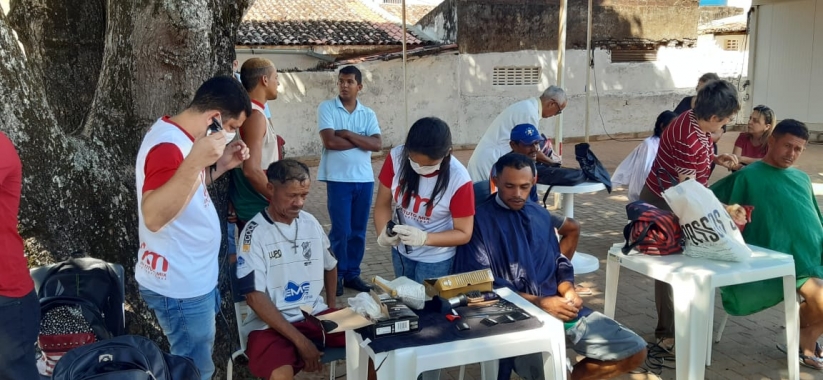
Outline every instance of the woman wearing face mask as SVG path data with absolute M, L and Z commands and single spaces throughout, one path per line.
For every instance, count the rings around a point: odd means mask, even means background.
M 747 131 L 739 135 L 734 145 L 733 153 L 737 158 L 741 165 L 746 165 L 758 161 L 765 156 L 768 150 L 767 142 L 773 128 L 775 117 L 774 111 L 765 105 L 759 105 L 754 107 L 748 122 Z
M 451 156 L 452 141 L 448 125 L 436 117 L 426 117 L 415 122 L 410 129 L 405 144 L 393 148 L 386 159 L 379 175 L 379 183 L 374 209 L 374 219 L 380 247 L 392 247 L 392 258 L 395 276 L 404 276 L 421 283 L 424 279 L 449 275 L 457 246 L 467 243 L 472 236 L 474 208 L 474 195 L 472 183 L 467 170 L 460 162 Z M 397 225 L 393 229 L 394 237 L 387 229 L 387 224 L 392 218 Z

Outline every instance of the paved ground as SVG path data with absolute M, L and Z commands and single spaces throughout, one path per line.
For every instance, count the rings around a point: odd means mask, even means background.
M 748 317 L 732 317 L 729 321 L 721 342 L 713 346 L 713 364 L 706 371 L 706 379 L 787 379 L 787 366 L 784 354 L 775 348 L 775 343 L 784 341 L 782 305 Z M 604 260 L 608 249 L 614 242 L 622 242 L 622 229 L 625 223 L 625 206 L 627 199 L 623 190 L 615 190 L 610 194 L 603 192 L 576 196 L 575 217 L 583 225 L 579 251 L 591 253 L 601 260 L 601 269 L 593 273 L 577 277 L 577 282 L 593 288 L 594 294 L 583 298 L 584 302 L 593 309 L 602 311 L 604 300 L 605 270 Z M 616 317 L 619 321 L 646 338 L 651 339 L 656 321 L 653 297 L 653 282 L 647 278 L 624 270 L 621 274 Z M 378 246 L 374 230 L 370 229 L 367 239 L 366 257 L 362 266 L 364 279 L 379 275 L 389 279 L 394 278 L 389 251 Z M 611 173 L 619 163 L 640 141 L 601 141 L 592 143 L 592 149 Z M 809 174 L 814 182 L 823 183 L 823 145 L 810 145 L 797 165 Z M 315 181 L 306 208 L 328 229 L 330 225 L 326 208 L 325 184 Z M 648 373 L 621 377 L 623 379 L 673 379 L 675 374 L 672 369 L 664 369 L 660 377 Z M 728 133 L 720 143 L 720 152 L 730 152 L 738 133 Z M 823 379 L 822 373 L 801 366 L 801 379 Z M 480 379 L 478 364 L 467 367 L 467 380 Z M 572 143 L 566 147 L 565 162 L 567 166 L 575 166 Z M 328 372 L 320 374 L 300 374 L 299 379 L 328 379 Z M 455 156 L 465 164 L 471 155 L 471 151 L 455 151 Z M 441 379 L 457 379 L 457 368 L 443 371 Z M 721 167 L 712 177 L 713 182 L 729 173 Z M 715 329 L 719 326 L 723 310 L 718 308 L 715 315 Z M 346 298 L 355 294 L 348 289 L 339 306 L 345 306 Z M 337 374 L 345 378 L 345 365 L 339 364 Z M 382 158 L 373 162 L 375 174 L 382 164 Z M 823 185 L 818 189 L 818 202 L 823 201 Z

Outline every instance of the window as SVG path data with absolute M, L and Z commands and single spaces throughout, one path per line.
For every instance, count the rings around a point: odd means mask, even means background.
M 740 40 L 738 39 L 726 39 L 723 46 L 724 50 L 729 51 L 737 51 L 739 50 Z
M 611 60 L 613 63 L 628 62 L 650 62 L 657 61 L 657 49 L 615 49 L 611 51 Z
M 492 75 L 492 86 L 511 86 L 532 85 L 536 85 L 540 83 L 541 71 L 540 67 L 536 66 L 530 66 L 526 67 L 494 67 Z
M 378 1 L 384 4 L 402 4 L 402 0 L 381 0 L 383 1 Z

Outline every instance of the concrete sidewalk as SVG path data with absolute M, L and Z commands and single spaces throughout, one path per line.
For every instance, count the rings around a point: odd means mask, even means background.
M 787 365 L 784 354 L 775 348 L 775 344 L 784 342 L 784 333 L 782 304 L 768 310 L 746 317 L 733 317 L 729 319 L 721 342 L 713 346 L 713 361 L 706 371 L 706 379 L 787 379 Z M 624 190 L 614 190 L 611 194 L 604 192 L 576 196 L 575 218 L 582 224 L 582 235 L 578 251 L 592 254 L 601 260 L 601 267 L 598 271 L 577 277 L 577 282 L 593 289 L 593 295 L 583 297 L 585 304 L 595 310 L 602 311 L 604 302 L 605 270 L 605 259 L 608 248 L 614 243 L 623 241 L 622 229 L 625 224 L 626 194 Z M 616 319 L 648 340 L 652 340 L 656 319 L 652 280 L 629 271 L 621 271 Z M 366 256 L 361 267 L 364 280 L 379 275 L 389 279 L 394 278 L 389 250 L 376 245 L 376 235 L 372 226 L 367 236 Z M 601 141 L 592 143 L 592 150 L 611 173 L 620 162 L 641 140 L 624 141 Z M 798 163 L 798 167 L 810 175 L 813 182 L 823 184 L 823 145 L 810 145 Z M 316 217 L 328 231 L 330 225 L 326 203 L 325 183 L 314 181 L 305 209 Z M 652 374 L 639 374 L 621 377 L 621 379 L 674 379 L 674 369 L 663 369 L 660 377 Z M 720 144 L 720 152 L 731 152 L 737 133 L 731 132 L 725 135 Z M 823 379 L 823 373 L 801 366 L 801 379 Z M 572 143 L 565 147 L 564 166 L 576 166 Z M 468 366 L 466 380 L 480 379 L 479 365 Z M 298 379 L 328 379 L 328 372 L 312 374 L 299 374 Z M 454 152 L 455 156 L 466 165 L 472 152 L 468 150 Z M 457 379 L 457 367 L 442 372 L 441 379 Z M 338 300 L 338 306 L 345 307 L 347 298 L 356 294 L 347 288 L 345 295 Z M 729 174 L 724 168 L 718 168 L 712 177 L 712 182 Z M 715 330 L 719 325 L 723 314 L 719 301 L 715 316 Z M 337 370 L 338 378 L 345 378 L 345 365 L 339 364 Z M 383 163 L 382 159 L 373 161 L 375 176 Z M 823 202 L 823 193 L 818 193 L 818 202 Z M 575 361 L 575 352 L 569 351 L 569 356 Z M 312 168 L 312 175 L 315 179 L 316 168 Z M 673 361 L 665 364 L 673 366 Z

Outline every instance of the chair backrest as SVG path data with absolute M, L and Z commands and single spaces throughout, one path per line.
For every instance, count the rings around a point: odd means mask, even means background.
M 483 181 L 475 182 L 473 184 L 473 188 L 475 196 L 475 206 L 479 205 L 487 199 L 491 195 L 490 182 L 488 179 Z
M 240 352 L 244 352 L 247 346 L 248 336 L 242 333 L 242 324 L 251 311 L 245 299 L 245 295 L 238 293 L 237 274 L 236 270 L 237 268 L 236 260 L 230 260 L 229 271 L 230 286 L 234 305 L 236 324 L 239 338 L 240 348 Z

